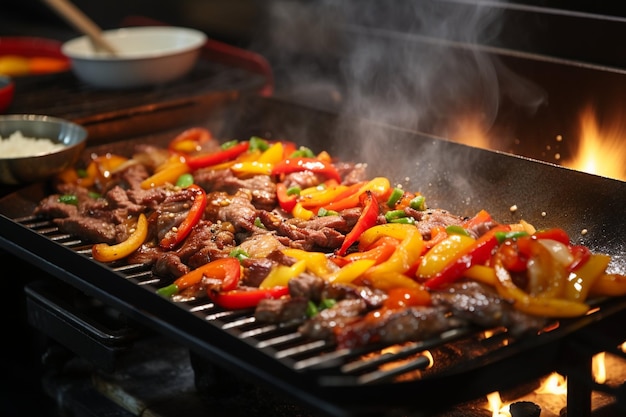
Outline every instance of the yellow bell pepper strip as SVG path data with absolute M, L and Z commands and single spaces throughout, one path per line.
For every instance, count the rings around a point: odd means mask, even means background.
M 278 265 L 272 268 L 268 275 L 263 280 L 258 287 L 264 289 L 279 286 L 287 286 L 290 280 L 295 277 L 306 271 L 306 260 L 300 260 L 290 266 L 284 265 Z
M 241 174 L 254 175 L 270 175 L 273 168 L 273 164 L 256 161 L 251 161 L 247 162 L 237 162 L 231 165 L 230 168 L 235 174 L 243 175 Z
M 258 156 L 257 162 L 264 164 L 267 163 L 273 165 L 278 163 L 283 160 L 284 147 L 282 142 L 276 142 L 271 144 L 267 149 L 263 151 L 259 157 Z
M 463 252 L 475 244 L 476 240 L 468 236 L 456 234 L 452 234 L 425 253 L 420 262 L 416 275 L 420 280 L 429 279 L 442 271 L 445 267 L 463 254 Z
M 312 218 L 315 214 L 314 212 L 303 207 L 301 203 L 297 201 L 292 210 L 292 215 L 296 218 L 303 220 L 308 220 Z
M 417 228 L 407 225 L 386 223 L 387 224 L 380 224 L 370 228 L 363 233 L 360 237 L 358 247 L 361 252 L 368 249 L 380 239 L 384 237 L 390 237 L 401 241 L 405 239 L 410 231 Z
M 589 294 L 595 296 L 607 296 L 614 297 L 626 295 L 626 275 L 614 273 L 609 274 L 607 273 L 603 273 L 596 279 L 591 288 Z
M 330 163 L 314 158 L 300 157 L 302 158 L 291 158 L 283 160 L 274 165 L 271 175 L 277 177 L 295 172 L 308 171 L 323 175 L 328 179 L 333 179 L 341 183 L 341 178 L 339 173 L 335 167 Z
M 324 277 L 334 271 L 334 269 L 325 253 L 319 252 L 311 252 L 300 249 L 292 248 L 284 248 L 281 253 L 298 260 L 302 260 L 306 262 L 306 270 L 320 277 Z
M 410 282 L 417 284 L 413 279 L 405 276 L 406 280 L 401 279 L 400 275 L 404 274 L 419 260 L 424 248 L 423 239 L 417 228 L 413 225 L 401 224 L 394 223 L 375 226 L 379 230 L 372 232 L 372 236 L 386 230 L 394 235 L 391 237 L 398 237 L 402 239 L 396 249 L 386 261 L 374 266 L 364 273 L 364 277 L 371 281 L 374 287 L 381 288 L 381 285 L 377 284 L 376 280 L 389 280 L 393 282 L 395 286 L 404 286 L 409 287 L 414 285 Z M 406 281 L 406 283 L 400 285 L 400 281 Z M 399 277 L 393 278 L 394 273 Z M 384 226 L 396 226 L 394 227 L 382 227 Z
M 414 306 L 426 306 L 431 305 L 431 294 L 421 286 L 419 287 L 406 288 L 400 287 L 390 288 L 387 293 L 387 298 L 383 304 L 383 308 L 394 309 L 401 309 Z
M 494 267 L 496 278 L 496 289 L 500 296 L 512 302 L 514 308 L 528 314 L 553 318 L 568 318 L 581 316 L 587 313 L 589 306 L 582 302 L 550 297 L 542 297 L 532 296 L 520 288 L 514 283 L 510 274 L 496 255 L 494 262 Z
M 362 203 L 363 209 L 357 221 L 351 231 L 346 235 L 340 248 L 336 252 L 337 256 L 342 256 L 346 254 L 347 250 L 354 244 L 365 231 L 373 226 L 377 223 L 379 211 L 379 206 L 378 201 L 371 191 L 366 191 L 362 196 Z
M 433 276 L 427 279 L 424 284 L 429 290 L 437 289 L 456 281 L 462 277 L 463 273 L 472 266 L 486 263 L 492 256 L 493 252 L 498 246 L 498 240 L 494 233 L 509 228 L 505 225 L 493 228 L 474 241 L 474 243 L 460 252 L 457 256 L 442 269 Z
M 496 277 L 494 268 L 489 266 L 483 265 L 473 265 L 467 270 L 463 273 L 463 277 L 470 279 L 495 287 L 497 277 Z
M 257 306 L 260 301 L 264 299 L 276 299 L 289 295 L 289 288 L 285 286 L 274 287 L 263 289 L 252 287 L 241 287 L 237 289 L 229 291 L 208 291 L 209 298 L 217 305 L 225 309 L 232 310 L 253 308 Z
M 205 208 L 207 204 L 207 197 L 205 192 L 202 188 L 195 184 L 193 184 L 186 189 L 193 193 L 193 202 L 186 217 L 177 228 L 168 231 L 159 243 L 160 247 L 166 250 L 171 250 L 183 241 L 191 231 L 194 226 L 198 223 L 203 216 Z
M 358 183 L 348 187 L 348 189 L 338 196 L 337 199 L 324 206 L 323 207 L 327 210 L 333 210 L 338 212 L 342 210 L 356 207 L 359 205 L 361 195 L 367 191 L 369 191 L 380 201 L 384 201 L 388 198 L 391 188 L 389 180 L 384 177 L 376 177 L 369 181 L 362 183 Z
M 241 274 L 241 267 L 238 259 L 231 257 L 214 260 L 201 266 L 179 277 L 171 284 L 156 290 L 158 294 L 165 297 L 170 297 L 185 289 L 201 284 L 204 277 L 219 281 L 219 285 L 217 284 L 210 286 L 214 289 L 218 288 L 224 291 L 232 290 L 236 288 L 240 280 Z
M 190 168 L 184 161 L 177 157 L 177 161 L 169 161 L 163 168 L 158 170 L 152 175 L 141 182 L 139 186 L 143 189 L 149 189 L 155 187 L 161 186 L 167 183 L 174 184 L 180 176 L 189 172 Z
M 190 169 L 193 170 L 212 166 L 232 160 L 236 158 L 247 151 L 250 145 L 250 141 L 243 141 L 245 142 L 240 142 L 219 151 L 195 156 L 188 157 L 186 162 Z
M 605 273 L 607 267 L 610 261 L 610 256 L 603 254 L 591 254 L 588 260 L 577 268 L 570 272 L 566 281 L 563 295 L 565 299 L 580 301 L 585 301 L 590 291 L 598 277 Z
M 325 278 L 332 283 L 343 283 L 345 284 L 350 283 L 363 274 L 367 270 L 375 264 L 375 260 L 366 259 L 362 259 L 349 263 L 341 268 L 337 271 L 332 273 Z
M 168 145 L 168 149 L 175 152 L 181 152 L 187 154 L 199 151 L 201 149 L 202 145 L 212 139 L 212 134 L 208 129 L 200 127 L 194 127 L 186 130 L 177 135 Z
M 148 234 L 148 222 L 146 217 L 142 212 L 138 217 L 137 223 L 135 229 L 125 241 L 112 245 L 104 243 L 99 243 L 92 246 L 92 255 L 95 260 L 102 262 L 110 262 L 125 258 L 139 248 L 144 242 Z
M 307 188 L 299 192 L 299 200 L 302 206 L 315 212 L 319 210 L 319 208 L 333 201 L 349 187 L 339 183 L 335 180 L 328 180 L 318 186 Z
M 298 195 L 296 193 L 292 194 L 289 194 L 287 186 L 284 182 L 276 183 L 276 193 L 278 202 L 281 208 L 286 212 L 291 213 L 295 206 L 297 202 Z

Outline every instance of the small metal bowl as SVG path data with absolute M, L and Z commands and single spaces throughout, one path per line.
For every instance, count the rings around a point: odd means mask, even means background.
M 26 138 L 48 139 L 55 143 L 59 143 L 64 145 L 60 150 L 48 151 L 41 151 L 34 147 L 33 152 L 22 156 L 8 156 L 5 151 L 0 151 L 0 183 L 8 185 L 15 185 L 31 183 L 45 180 L 72 166 L 76 163 L 85 147 L 88 134 L 85 128 L 68 120 L 42 115 L 20 114 L 22 115 L 6 115 L 0 116 L 0 137 L 5 140 L 18 131 Z

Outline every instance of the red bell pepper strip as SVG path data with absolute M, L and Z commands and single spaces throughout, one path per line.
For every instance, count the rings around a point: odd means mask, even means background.
M 173 283 L 165 287 L 158 289 L 157 293 L 168 298 L 184 289 L 200 284 L 204 276 L 221 281 L 220 289 L 223 291 L 229 291 L 235 289 L 239 282 L 241 274 L 241 268 L 238 258 L 229 257 L 215 260 L 201 266 L 176 279 Z M 215 289 L 215 286 L 210 287 Z
M 271 171 L 272 176 L 278 176 L 291 173 L 305 171 L 311 171 L 315 173 L 324 175 L 329 179 L 333 179 L 341 183 L 341 178 L 339 173 L 335 167 L 330 163 L 328 163 L 317 158 L 303 157 L 299 158 L 291 158 L 283 160 L 275 165 Z
M 200 186 L 193 184 L 184 190 L 193 192 L 193 203 L 186 217 L 176 229 L 177 230 L 169 230 L 159 243 L 160 247 L 167 250 L 171 250 L 185 239 L 192 229 L 200 220 L 203 216 L 205 208 L 207 204 L 207 197 L 205 192 Z
M 251 308 L 256 307 L 261 300 L 266 299 L 275 299 L 289 294 L 289 290 L 287 286 L 277 286 L 269 288 L 263 289 L 251 287 L 247 288 L 243 288 L 227 291 L 215 291 L 209 290 L 208 295 L 215 304 L 223 308 L 231 310 Z
M 234 159 L 248 150 L 250 144 L 249 141 L 244 141 L 236 144 L 226 149 L 216 152 L 191 157 L 187 158 L 186 162 L 190 169 L 195 170 L 200 168 L 207 167 L 229 161 Z
M 336 255 L 340 256 L 344 256 L 351 245 L 356 242 L 364 231 L 375 225 L 376 225 L 379 212 L 379 205 L 377 200 L 371 191 L 367 190 L 361 197 L 361 202 L 363 209 L 355 225 L 352 229 L 346 236 L 340 248 L 336 251 Z
M 565 230 L 558 228 L 549 228 L 551 229 L 540 230 L 536 231 L 532 236 L 533 239 L 551 239 L 559 242 L 567 246 L 571 245 L 570 244 L 570 238 L 568 234 Z
M 485 263 L 492 257 L 494 249 L 499 245 L 495 232 L 507 228 L 507 226 L 499 226 L 492 229 L 477 239 L 475 243 L 469 247 L 466 251 L 446 266 L 439 272 L 424 282 L 424 286 L 430 289 L 437 289 L 452 283 L 461 278 L 463 273 L 472 266 Z
M 285 183 L 280 182 L 276 184 L 276 191 L 278 202 L 281 208 L 287 212 L 291 213 L 297 202 L 297 194 L 288 195 L 288 190 Z

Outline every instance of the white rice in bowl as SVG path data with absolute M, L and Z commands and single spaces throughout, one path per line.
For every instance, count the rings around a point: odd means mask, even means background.
M 48 138 L 36 138 L 23 136 L 22 131 L 17 131 L 6 137 L 0 136 L 0 158 L 16 158 L 34 156 L 45 154 L 61 150 L 66 146 L 61 143 L 56 143 Z

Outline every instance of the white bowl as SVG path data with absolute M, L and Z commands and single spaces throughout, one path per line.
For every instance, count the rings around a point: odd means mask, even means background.
M 77 77 L 90 85 L 103 88 L 128 88 L 162 84 L 181 78 L 193 68 L 207 39 L 205 34 L 194 29 L 164 26 L 132 27 L 104 31 L 103 35 L 118 52 L 115 56 L 100 51 L 96 52 L 87 36 L 72 39 L 63 44 L 61 50 L 72 62 L 72 69 Z

